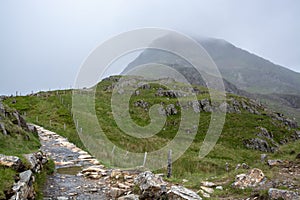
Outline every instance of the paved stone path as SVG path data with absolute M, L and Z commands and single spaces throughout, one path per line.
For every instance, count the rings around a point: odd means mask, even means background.
M 42 146 L 41 151 L 51 158 L 55 163 L 56 172 L 52 175 L 48 177 L 44 190 L 44 199 L 46 200 L 55 199 L 59 200 L 76 199 L 83 200 L 94 199 L 111 199 L 106 196 L 110 189 L 105 183 L 104 178 L 94 179 L 90 179 L 85 177 L 80 173 L 82 169 L 91 166 L 100 168 L 104 168 L 100 163 L 89 154 L 68 141 L 67 139 L 55 133 L 45 129 L 39 126 L 36 126 Z

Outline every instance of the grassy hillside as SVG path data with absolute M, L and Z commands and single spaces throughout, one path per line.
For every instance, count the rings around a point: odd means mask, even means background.
M 13 113 L 17 114 L 14 109 L 12 109 L 4 105 L 0 110 L 0 123 L 3 125 L 0 128 L 0 153 L 9 156 L 18 156 L 26 165 L 26 161 L 23 154 L 26 154 L 38 151 L 40 146 L 37 135 L 25 130 L 20 126 L 18 126 L 16 117 Z M 15 182 L 15 178 L 18 173 L 16 170 L 2 166 L 0 164 L 0 199 L 6 199 L 6 195 L 12 187 L 14 182 Z M 2 105 L 0 101 L 0 108 Z
M 173 165 L 173 175 L 170 181 L 182 183 L 183 178 L 189 181 L 184 183 L 187 187 L 199 188 L 200 182 L 204 180 L 219 181 L 224 181 L 224 190 L 214 194 L 214 197 L 225 197 L 229 195 L 244 196 L 251 193 L 251 190 L 241 191 L 230 187 L 235 175 L 239 173 L 244 172 L 243 169 L 235 170 L 235 166 L 240 163 L 247 163 L 251 168 L 256 167 L 262 169 L 270 179 L 273 175 L 273 171 L 266 165 L 260 161 L 260 154 L 265 152 L 246 148 L 245 141 L 255 138 L 260 138 L 259 134 L 259 126 L 267 129 L 273 136 L 273 141 L 277 144 L 287 138 L 290 142 L 286 145 L 280 146 L 275 153 L 266 152 L 270 158 L 294 159 L 290 151 L 300 152 L 300 145 L 299 141 L 292 142 L 290 138 L 295 133 L 295 129 L 291 128 L 275 118 L 262 106 L 246 98 L 228 94 L 227 97 L 227 104 L 233 108 L 233 104 L 238 104 L 238 112 L 227 113 L 226 120 L 221 136 L 213 150 L 205 158 L 201 159 L 198 157 L 200 148 L 207 131 L 211 118 L 211 112 L 201 112 L 198 131 L 192 144 L 188 149 Z M 158 91 L 166 91 L 166 88 L 156 84 L 150 84 L 148 88 L 136 88 L 140 91 L 138 95 L 133 95 L 130 100 L 130 115 L 134 122 L 142 126 L 149 124 L 150 120 L 148 112 L 150 107 L 155 104 L 162 104 L 165 108 L 172 103 L 177 110 L 177 114 L 167 116 L 167 120 L 165 126 L 158 134 L 146 139 L 135 138 L 124 133 L 117 126 L 112 114 L 111 105 L 111 100 L 112 90 L 118 78 L 109 78 L 99 83 L 97 87 L 95 106 L 96 113 L 100 124 L 109 140 L 119 147 L 135 152 L 150 152 L 159 149 L 173 139 L 179 127 L 182 108 L 177 105 L 177 98 L 156 95 Z M 45 127 L 51 130 L 55 131 L 81 147 L 84 147 L 77 133 L 71 114 L 70 110 L 72 102 L 71 95 L 72 91 L 61 91 L 45 92 L 30 96 L 11 98 L 6 99 L 5 103 L 17 109 L 21 112 L 26 112 L 27 120 Z M 202 87 L 194 87 L 199 91 L 197 96 L 198 100 L 209 99 L 208 91 Z M 135 103 L 140 101 L 147 102 L 147 106 L 141 106 Z M 166 169 L 162 169 L 158 171 L 166 174 Z M 183 88 L 181 84 L 175 83 L 179 88 Z M 256 112 L 250 112 L 250 108 L 256 110 Z M 227 171 L 226 167 L 226 163 L 230 164 Z M 15 99 L 17 103 L 11 103 Z M 82 94 L 87 91 L 83 89 Z

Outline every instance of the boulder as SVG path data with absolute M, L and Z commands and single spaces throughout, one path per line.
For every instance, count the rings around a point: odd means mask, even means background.
M 245 163 L 241 163 L 243 164 L 237 164 L 236 168 L 235 169 L 235 170 L 242 169 L 250 169 L 250 167 Z
M 265 140 L 258 138 L 251 138 L 253 139 L 248 139 L 243 141 L 244 144 L 247 148 L 261 151 L 266 152 L 275 152 L 277 148 L 272 146 Z
M 134 102 L 134 106 L 139 107 L 141 107 L 145 109 L 146 111 L 148 109 L 149 105 L 149 103 L 142 100 L 137 100 L 139 101 Z
M 276 189 L 274 188 L 270 188 L 268 192 L 269 198 L 271 199 L 275 199 L 292 200 L 300 200 L 300 197 L 298 193 L 292 191 Z
M 171 189 L 167 192 L 168 196 L 168 199 L 173 200 L 181 199 L 190 200 L 202 200 L 202 199 L 199 195 L 192 191 L 184 187 L 180 186 L 171 186 Z
M 139 186 L 139 187 L 141 191 L 150 190 L 161 190 L 166 184 L 162 179 L 160 176 L 156 176 L 156 175 L 149 171 L 148 171 L 140 173 L 134 180 L 134 183 Z
M 240 174 L 236 176 L 236 180 L 235 181 L 232 185 L 233 187 L 243 189 L 251 187 L 255 187 L 263 183 L 264 179 L 265 179 L 265 175 L 264 174 L 260 169 L 254 168 L 255 169 L 251 169 L 247 174 Z
M 284 161 L 278 159 L 276 160 L 268 160 L 267 163 L 270 167 L 277 166 L 281 165 L 283 162 Z
M 174 104 L 170 104 L 166 107 L 165 111 L 167 116 L 174 115 L 176 115 L 178 113 L 177 109 L 176 109 Z
M 0 126 L 0 130 L 2 130 L 2 132 L 5 136 L 6 135 L 8 134 L 5 128 L 4 122 L 3 124 L 1 121 Z
M 263 137 L 271 139 L 273 138 L 273 134 L 270 132 L 265 128 L 261 127 L 257 127 L 256 129 L 258 130 L 257 136 Z
M 139 196 L 138 195 L 130 194 L 129 195 L 123 196 L 118 198 L 118 200 L 139 200 Z
M 48 160 L 46 156 L 41 152 L 38 152 L 30 154 L 25 154 L 24 156 L 30 165 L 30 169 L 34 172 L 40 172 L 43 167 L 44 164 L 48 162 Z
M 265 162 L 268 156 L 267 154 L 261 154 L 261 162 Z
M 202 184 L 200 185 L 207 187 L 212 187 L 216 186 L 215 183 L 206 181 L 204 181 L 200 183 Z
M 107 173 L 105 169 L 103 169 L 101 165 L 94 165 L 96 166 L 91 166 L 86 168 L 81 171 L 82 174 L 86 177 L 94 179 L 98 179 L 102 177 L 103 176 L 107 175 Z
M 20 180 L 16 183 L 14 185 L 12 189 L 14 193 L 14 195 L 10 198 L 11 200 L 28 199 L 34 199 L 35 195 L 35 193 L 33 185 L 34 177 L 33 179 L 33 174 L 31 170 L 27 170 L 19 174 L 19 176 Z
M 211 194 L 215 191 L 213 189 L 208 187 L 202 186 L 201 185 L 201 189 L 207 193 Z
M 181 91 L 168 90 L 158 89 L 158 90 L 155 95 L 161 97 L 166 97 L 173 98 L 185 96 L 184 95 Z
M 9 167 L 15 169 L 17 171 L 22 171 L 25 167 L 21 160 L 19 160 L 21 159 L 15 156 L 8 156 L 1 154 L 0 155 L 0 167 L 1 165 L 4 166 Z
M 138 186 L 140 188 L 141 192 L 140 199 L 158 199 L 159 197 L 166 196 L 166 183 L 164 182 L 160 176 L 157 176 L 152 173 L 153 172 L 147 171 L 139 174 L 134 180 L 134 184 Z
M 212 108 L 210 104 L 210 101 L 207 99 L 203 99 L 199 101 L 200 106 L 203 111 L 208 112 L 212 112 Z

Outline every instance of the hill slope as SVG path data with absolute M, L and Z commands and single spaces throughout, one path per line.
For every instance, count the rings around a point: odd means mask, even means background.
M 192 144 L 187 150 L 173 165 L 173 176 L 170 181 L 182 183 L 182 179 L 188 179 L 183 183 L 188 187 L 198 189 L 201 181 L 208 180 L 221 182 L 225 190 L 211 194 L 215 199 L 230 197 L 237 198 L 249 196 L 257 191 L 251 189 L 247 190 L 238 190 L 231 187 L 235 175 L 245 171 L 245 169 L 235 170 L 235 166 L 241 163 L 245 163 L 252 168 L 256 167 L 262 169 L 271 181 L 279 171 L 275 169 L 271 169 L 264 163 L 260 161 L 261 153 L 265 153 L 271 158 L 289 159 L 294 160 L 296 155 L 290 154 L 291 151 L 300 152 L 299 140 L 295 141 L 299 133 L 294 122 L 285 118 L 279 114 L 273 113 L 258 103 L 247 98 L 229 94 L 225 105 L 228 109 L 226 120 L 221 136 L 213 150 L 203 160 L 198 157 L 199 150 L 207 131 L 211 118 L 211 109 L 222 109 L 221 105 L 216 107 L 211 105 L 207 89 L 203 87 L 195 86 L 194 90 L 196 91 L 200 107 L 193 112 L 201 112 L 199 124 L 195 138 Z M 151 152 L 161 148 L 173 139 L 179 127 L 182 109 L 194 109 L 193 106 L 186 108 L 182 108 L 178 105 L 175 93 L 159 85 L 151 84 L 143 87 L 137 83 L 139 79 L 129 79 L 128 84 L 133 85 L 139 92 L 132 96 L 130 100 L 130 115 L 135 123 L 144 126 L 150 123 L 149 108 L 156 103 L 164 106 L 164 113 L 167 118 L 164 128 L 157 135 L 144 139 L 135 138 L 123 132 L 117 125 L 112 114 L 111 105 L 111 94 L 120 77 L 111 77 L 104 80 L 97 85 L 95 107 L 99 122 L 109 140 L 119 147 L 132 152 Z M 71 98 L 71 91 L 54 91 L 23 97 L 17 97 L 14 105 L 11 98 L 4 101 L 10 105 L 27 112 L 28 120 L 35 123 L 37 118 L 39 124 L 60 133 L 76 143 L 82 145 L 76 133 L 76 129 L 70 114 Z M 86 103 L 84 95 L 88 90 L 74 91 L 82 95 L 82 104 Z M 184 85 L 174 82 L 173 85 L 184 91 Z M 192 126 L 190 130 L 185 130 L 188 135 L 192 130 Z M 159 171 L 166 174 L 166 168 Z M 291 183 L 298 187 L 300 183 Z M 113 166 L 114 162 L 105 164 Z M 284 180 L 275 179 L 280 183 Z M 94 137 L 89 131 L 89 136 Z M 89 121 L 89 117 L 84 120 Z
M 219 69 L 221 74 L 224 79 L 224 84 L 227 92 L 258 99 L 267 104 L 273 109 L 284 114 L 296 119 L 300 123 L 300 118 L 299 105 L 292 103 L 300 101 L 300 73 L 295 72 L 281 66 L 275 64 L 256 55 L 252 54 L 229 43 L 223 40 L 209 38 L 211 39 L 199 39 L 198 41 L 205 49 L 213 59 Z M 123 71 L 125 73 L 136 66 L 148 63 L 161 63 L 173 67 L 184 75 L 192 84 L 205 85 L 204 81 L 198 73 L 190 64 L 174 55 L 167 52 L 150 49 L 146 49 Z M 174 42 L 178 42 L 171 37 L 166 36 L 152 42 L 157 43 L 163 42 L 164 45 L 173 45 Z M 294 98 L 290 98 L 291 94 Z

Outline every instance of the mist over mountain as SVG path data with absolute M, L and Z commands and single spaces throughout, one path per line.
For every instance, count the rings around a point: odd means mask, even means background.
M 216 64 L 223 78 L 226 91 L 232 93 L 260 100 L 261 101 L 277 111 L 282 112 L 290 117 L 295 118 L 300 122 L 300 108 L 299 104 L 300 98 L 300 73 L 295 72 L 284 67 L 273 63 L 261 57 L 233 45 L 225 40 L 212 38 L 194 38 L 200 44 L 201 44 Z M 127 67 L 122 73 L 125 73 L 136 66 L 149 63 L 159 63 L 172 67 L 185 76 L 185 77 L 190 83 L 200 85 L 205 85 L 205 82 L 195 68 L 188 62 L 176 55 L 163 51 L 152 49 L 146 49 L 132 62 Z M 176 41 L 176 38 L 169 36 L 165 36 L 152 42 L 155 43 L 163 43 L 172 46 L 179 43 L 186 51 L 190 50 L 180 41 Z

